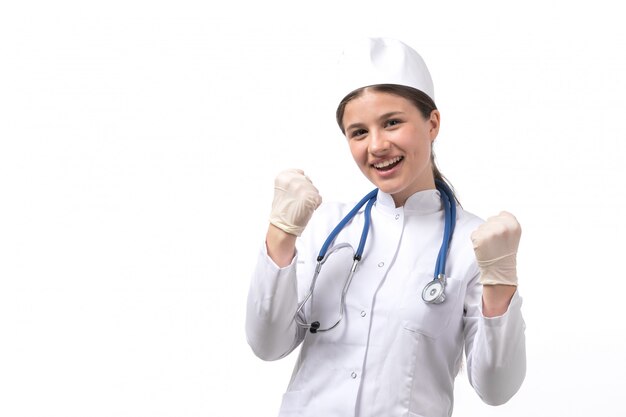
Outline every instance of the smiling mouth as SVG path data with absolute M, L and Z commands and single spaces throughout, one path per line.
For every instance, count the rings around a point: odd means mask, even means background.
M 387 171 L 392 169 L 400 163 L 404 158 L 403 156 L 399 156 L 392 159 L 375 164 L 371 165 L 376 169 L 380 171 Z

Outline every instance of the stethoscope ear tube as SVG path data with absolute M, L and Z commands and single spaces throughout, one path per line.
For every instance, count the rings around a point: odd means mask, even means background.
M 311 333 L 323 332 L 328 331 L 334 328 L 340 323 L 343 318 L 345 306 L 345 298 L 349 287 L 359 262 L 360 262 L 369 231 L 371 220 L 371 209 L 377 197 L 378 189 L 374 189 L 359 201 L 331 232 L 322 246 L 317 258 L 317 263 L 309 291 L 304 300 L 298 306 L 295 317 L 296 323 L 303 328 L 308 328 Z M 358 248 L 353 257 L 353 263 L 348 277 L 344 285 L 342 292 L 340 304 L 340 315 L 338 320 L 331 326 L 327 328 L 321 328 L 320 321 L 315 321 L 311 323 L 302 322 L 299 317 L 305 304 L 312 296 L 322 265 L 327 259 L 328 253 L 328 249 L 338 235 L 347 223 L 351 221 L 362 206 L 366 204 L 364 220 L 364 224 Z M 333 251 L 346 246 L 350 246 L 347 244 L 341 244 L 334 247 Z
M 304 307 L 313 294 L 322 266 L 328 259 L 331 254 L 338 250 L 346 248 L 352 248 L 350 244 L 346 243 L 340 243 L 335 246 L 329 251 L 325 252 L 323 258 L 318 256 L 312 281 L 308 292 L 304 299 L 298 305 L 294 319 L 298 325 L 303 328 L 308 328 L 311 333 L 323 332 L 331 330 L 337 326 L 341 321 L 343 319 L 345 306 L 345 298 L 353 277 L 361 258 L 355 254 L 353 257 L 353 263 L 351 267 L 349 275 L 342 290 L 340 305 L 340 313 L 339 318 L 332 326 L 322 329 L 319 321 L 315 321 L 311 323 L 304 322 L 300 318 L 300 314 L 305 315 L 302 311 Z

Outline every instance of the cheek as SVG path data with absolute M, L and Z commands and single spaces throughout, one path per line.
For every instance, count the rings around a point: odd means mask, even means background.
M 431 155 L 430 144 L 424 144 L 424 146 L 421 146 L 418 154 L 417 157 L 420 165 L 429 165 L 431 160 Z
M 412 144 L 414 154 L 421 160 L 430 158 L 431 148 L 431 143 L 428 136 L 422 134 L 417 136 Z
M 353 158 L 357 164 L 362 164 L 365 159 L 366 161 L 366 155 L 365 148 L 362 143 L 363 142 L 349 142 L 349 147 Z

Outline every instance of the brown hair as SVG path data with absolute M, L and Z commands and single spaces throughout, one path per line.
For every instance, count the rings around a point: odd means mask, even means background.
M 425 93 L 417 89 L 407 86 L 392 84 L 380 84 L 367 87 L 363 87 L 348 94 L 340 103 L 336 111 L 336 120 L 343 134 L 345 134 L 345 130 L 343 124 L 343 118 L 346 105 L 352 100 L 361 96 L 364 90 L 367 88 L 377 92 L 387 93 L 396 95 L 406 99 L 412 103 L 420 112 L 425 119 L 429 118 L 432 112 L 437 109 L 433 100 Z M 436 165 L 435 154 L 431 144 L 431 163 L 433 175 L 435 180 L 439 180 L 445 182 L 453 191 L 454 189 L 450 183 L 440 171 Z M 455 198 L 460 205 L 457 197 L 455 192 Z

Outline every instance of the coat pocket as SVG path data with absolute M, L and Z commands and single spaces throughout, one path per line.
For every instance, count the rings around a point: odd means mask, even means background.
M 461 296 L 462 292 L 463 281 L 452 278 L 447 278 L 445 290 L 445 300 L 439 304 L 428 304 L 422 298 L 422 292 L 424 288 L 433 278 L 431 273 L 420 273 L 418 276 L 408 282 L 401 300 L 400 307 L 400 315 L 403 321 L 404 328 L 411 331 L 417 332 L 431 338 L 436 338 L 444 332 L 448 326 L 453 315 L 458 313 L 462 315 L 463 301 Z
M 297 390 L 299 391 L 288 391 L 283 394 L 282 401 L 279 414 L 280 417 L 298 417 L 302 416 L 303 408 L 305 401 L 305 395 L 304 391 Z

